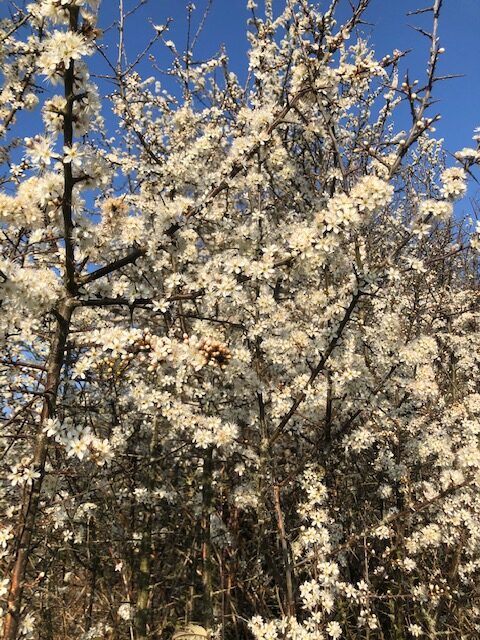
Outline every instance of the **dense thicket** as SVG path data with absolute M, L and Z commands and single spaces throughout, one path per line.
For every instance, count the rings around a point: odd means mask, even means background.
M 430 19 L 427 74 L 416 80 L 403 75 L 404 52 L 397 50 L 379 61 L 357 30 L 370 0 L 357 0 L 343 24 L 335 17 L 344 5 L 289 0 L 259 7 L 251 0 L 249 71 L 245 86 L 229 70 L 226 54 L 198 63 L 193 42 L 181 53 L 168 38 L 168 25 L 154 27 L 143 54 L 131 64 L 126 57 L 129 6 L 117 21 L 118 57 L 102 41 L 96 14 L 106 23 L 113 7 L 90 0 L 38 0 L 21 8 L 12 2 L 10 17 L 0 23 L 2 151 L 3 173 L 0 201 L 1 398 L 0 581 L 4 640 L 129 639 L 170 638 L 172 634 L 267 640 L 405 640 L 410 637 L 475 639 L 480 634 L 480 447 L 478 226 L 454 209 L 480 156 L 476 141 L 449 161 L 434 133 L 441 0 L 422 12 Z M 142 78 L 149 55 L 157 75 Z M 89 76 L 89 67 L 102 77 L 100 91 Z M 170 60 L 167 80 L 159 71 Z

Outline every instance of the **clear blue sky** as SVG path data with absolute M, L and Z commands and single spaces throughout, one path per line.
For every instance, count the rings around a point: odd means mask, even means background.
M 445 138 L 447 150 L 453 151 L 472 144 L 471 137 L 474 128 L 480 125 L 480 0 L 444 0 L 444 4 L 440 29 L 441 44 L 447 49 L 441 61 L 440 70 L 442 74 L 464 73 L 465 77 L 438 84 L 435 93 L 439 100 L 438 111 L 442 113 L 442 120 L 437 127 L 437 135 Z M 414 24 L 428 27 L 430 16 L 406 17 L 408 11 L 429 6 L 434 0 L 373 0 L 365 18 L 372 24 L 361 27 L 362 31 L 370 36 L 370 41 L 380 57 L 396 49 L 414 49 L 404 62 L 403 69 L 408 69 L 412 78 L 421 78 L 424 73 L 428 41 L 409 26 Z M 197 48 L 198 55 L 207 57 L 215 53 L 222 44 L 226 47 L 233 70 L 243 77 L 247 66 L 245 24 L 250 14 L 246 9 L 246 0 L 213 0 L 211 11 Z M 168 17 L 174 18 L 169 35 L 181 48 L 186 43 L 186 10 L 187 0 L 150 0 L 131 20 L 127 28 L 136 43 L 144 42 L 153 32 L 148 20 L 155 24 L 165 23 Z M 101 24 L 105 26 L 115 19 L 117 12 L 115 0 L 103 0 L 101 7 Z M 195 31 L 208 0 L 195 0 L 196 9 L 193 19 L 193 31 Z M 273 0 L 273 5 L 279 9 L 283 4 L 283 0 Z M 125 0 L 127 8 L 136 4 L 138 0 Z M 168 54 L 164 53 L 166 59 L 159 63 L 168 67 Z
M 443 115 L 437 126 L 437 136 L 445 138 L 445 149 L 453 152 L 465 146 L 471 146 L 473 129 L 480 125 L 480 0 L 444 0 L 440 29 L 440 40 L 446 51 L 441 60 L 439 71 L 443 74 L 464 74 L 464 77 L 440 83 L 436 87 L 435 94 L 439 101 L 435 109 Z M 372 24 L 360 27 L 380 57 L 396 49 L 413 49 L 403 63 L 403 71 L 408 69 L 411 78 L 424 78 L 428 41 L 409 26 L 415 24 L 428 28 L 430 15 L 407 17 L 408 11 L 429 6 L 434 0 L 371 0 L 371 5 L 364 18 Z M 213 0 L 211 10 L 196 49 L 196 58 L 207 58 L 216 53 L 223 44 L 229 56 L 231 68 L 242 78 L 246 76 L 247 58 L 246 22 L 250 15 L 246 8 L 246 0 Z M 126 37 L 130 62 L 154 33 L 152 24 L 163 24 L 170 16 L 173 20 L 167 39 L 175 40 L 180 50 L 185 46 L 187 27 L 187 0 L 148 0 L 126 23 Z M 100 26 L 105 29 L 118 18 L 118 0 L 102 0 L 100 7 Z M 41 124 L 33 114 L 25 114 L 21 119 L 27 136 L 41 129 Z M 116 39 L 111 29 L 99 43 L 108 48 L 109 58 L 116 60 Z M 209 0 L 194 0 L 196 7 L 193 16 L 192 32 L 195 32 Z M 172 59 L 167 49 L 157 47 L 154 52 L 157 56 L 159 66 L 167 69 Z M 101 59 L 97 57 L 89 62 L 93 71 L 103 71 Z M 155 73 L 147 62 L 139 71 L 146 77 Z M 0 2 L 0 18 L 8 13 L 10 2 Z M 138 5 L 139 0 L 123 0 L 127 11 Z M 279 11 L 285 0 L 273 0 L 273 6 Z M 340 5 L 345 12 L 348 6 L 347 0 L 341 0 Z M 320 5 L 325 5 L 328 0 L 321 0 Z M 474 185 L 470 195 L 478 190 Z M 108 86 L 102 86 L 102 90 L 108 91 Z M 45 85 L 47 92 L 52 90 Z M 260 7 L 263 0 L 258 0 Z

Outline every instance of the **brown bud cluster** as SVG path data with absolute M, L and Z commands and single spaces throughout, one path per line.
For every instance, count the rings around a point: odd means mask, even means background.
M 117 222 L 128 215 L 128 206 L 122 198 L 106 198 L 101 205 L 102 217 L 104 224 L 111 224 Z
M 225 368 L 232 356 L 227 346 L 214 339 L 206 338 L 200 341 L 198 345 L 198 349 L 206 364 L 211 366 L 218 365 L 221 369 L 225 369 Z

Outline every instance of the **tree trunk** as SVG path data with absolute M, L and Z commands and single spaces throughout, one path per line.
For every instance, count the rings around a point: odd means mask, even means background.
M 201 622 L 207 630 L 212 629 L 214 616 L 213 607 L 213 587 L 212 564 L 212 552 L 210 522 L 213 498 L 212 480 L 213 468 L 213 450 L 211 447 L 207 452 L 204 458 L 202 498 L 202 520 L 201 524 L 202 532 L 202 603 Z
M 148 619 L 151 600 L 152 527 L 155 513 L 155 506 L 145 504 L 143 518 L 143 527 L 140 554 L 136 571 L 136 585 L 137 591 L 134 623 L 136 640 L 147 640 L 148 636 Z M 151 440 L 149 446 L 149 463 L 143 477 L 143 482 L 151 494 L 154 490 L 156 481 L 156 473 L 155 458 L 157 454 L 158 436 L 158 431 L 157 418 L 155 418 L 152 427 L 152 431 Z
M 15 558 L 12 572 L 3 632 L 3 640 L 16 640 L 18 632 L 21 602 L 25 578 L 26 569 L 31 548 L 36 518 L 45 471 L 45 464 L 48 440 L 43 428 L 47 419 L 53 417 L 55 413 L 57 395 L 66 344 L 68 336 L 71 318 L 75 303 L 72 298 L 67 298 L 60 303 L 56 312 L 56 327 L 47 364 L 47 375 L 40 423 L 34 450 L 33 469 L 41 475 L 32 482 L 30 490 L 26 492 L 23 501 L 16 547 Z

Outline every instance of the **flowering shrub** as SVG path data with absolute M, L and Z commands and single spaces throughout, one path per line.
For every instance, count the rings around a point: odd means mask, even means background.
M 152 39 L 135 65 L 125 63 L 125 15 L 119 20 L 119 60 L 110 60 L 97 25 L 97 0 L 36 0 L 0 23 L 2 151 L 0 294 L 1 381 L 4 404 L 1 435 L 0 604 L 4 638 L 75 638 L 244 637 L 249 633 L 259 640 L 474 638 L 480 633 L 480 425 L 478 277 L 479 228 L 454 214 L 455 201 L 464 196 L 480 150 L 465 148 L 450 162 L 434 134 L 433 93 L 438 77 L 440 0 L 434 1 L 427 76 L 423 83 L 402 78 L 403 52 L 395 50 L 381 61 L 355 31 L 369 2 L 358 0 L 342 25 L 335 8 L 288 1 L 275 9 L 249 1 L 249 79 L 245 88 L 229 69 L 226 54 L 196 64 L 191 50 L 181 53 L 167 37 L 168 25 L 154 26 Z M 140 74 L 160 44 L 173 56 L 169 82 Z M 109 64 L 111 95 L 94 85 L 87 63 L 99 55 Z M 25 110 L 38 112 L 38 134 L 22 137 L 21 121 Z M 406 131 L 398 132 L 396 114 L 406 123 L 405 105 L 411 120 Z

